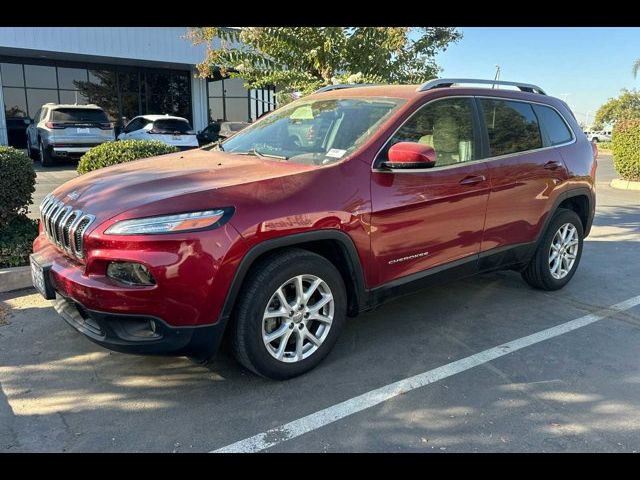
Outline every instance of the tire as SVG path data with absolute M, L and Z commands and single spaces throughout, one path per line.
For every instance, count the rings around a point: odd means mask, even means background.
M 27 152 L 30 159 L 34 160 L 38 160 L 38 156 L 36 155 L 34 151 L 29 144 L 28 142 L 27 144 Z
M 521 273 L 522 277 L 526 283 L 535 288 L 550 291 L 557 290 L 565 286 L 571 279 L 577 270 L 582 254 L 584 234 L 582 223 L 579 217 L 574 211 L 566 209 L 558 209 L 551 220 L 530 262 Z M 567 240 L 577 237 L 577 252 L 571 245 L 574 241 L 564 244 L 560 251 L 565 257 L 566 262 L 557 256 L 552 260 L 553 253 L 552 249 L 557 250 L 557 242 L 562 244 L 561 237 L 561 231 L 566 225 L 570 225 L 566 231 Z M 574 261 L 570 264 L 572 255 Z M 558 269 L 553 272 L 554 267 Z M 556 267 L 557 262 L 561 263 Z M 560 237 L 556 237 L 557 233 Z
M 599 143 L 599 139 L 596 137 L 595 136 L 592 140 L 593 143 Z
M 39 158 L 40 162 L 43 167 L 47 167 L 52 166 L 54 162 L 52 157 L 45 147 L 42 141 L 43 140 L 40 140 L 39 145 Z
M 264 258 L 252 269 L 243 285 L 232 320 L 231 347 L 235 357 L 246 368 L 259 375 L 277 380 L 288 379 L 302 374 L 314 368 L 327 356 L 335 344 L 345 321 L 347 305 L 346 291 L 342 277 L 334 265 L 324 257 L 308 251 L 299 249 L 287 249 Z M 312 285 L 320 279 L 316 288 L 300 310 L 296 310 L 297 303 L 295 279 L 301 277 L 303 293 L 309 294 Z M 313 313 L 304 313 L 329 298 L 333 298 L 318 310 L 324 320 L 314 320 Z M 270 343 L 265 340 L 266 334 L 283 332 Z M 266 313 L 276 314 L 280 312 L 288 313 L 265 320 Z M 278 289 L 285 295 L 286 307 L 278 298 Z M 305 336 L 309 333 L 314 335 L 315 344 Z M 302 339 L 302 349 L 297 348 Z M 282 349 L 283 353 L 277 358 L 278 352 Z M 327 323 L 332 314 L 332 321 Z

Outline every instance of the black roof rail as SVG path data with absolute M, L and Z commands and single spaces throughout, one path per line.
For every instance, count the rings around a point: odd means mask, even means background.
M 312 93 L 315 94 L 334 90 L 360 87 L 373 86 L 377 84 L 363 83 L 361 84 L 342 84 L 328 85 L 317 90 Z
M 517 82 L 498 80 L 474 79 L 446 78 L 441 78 L 428 81 L 422 84 L 417 90 L 418 92 L 438 88 L 443 88 L 450 87 L 455 84 L 475 84 L 498 85 L 514 86 L 524 92 L 533 93 L 537 93 L 542 95 L 546 95 L 546 92 L 540 87 L 536 85 L 521 82 Z

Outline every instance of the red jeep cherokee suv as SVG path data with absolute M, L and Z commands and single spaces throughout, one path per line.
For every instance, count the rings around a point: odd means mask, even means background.
M 316 366 L 332 349 L 347 317 L 369 310 L 390 298 L 428 284 L 499 269 L 516 269 L 532 287 L 548 290 L 561 289 L 575 274 L 594 214 L 596 154 L 565 102 L 548 96 L 536 85 L 478 80 L 440 79 L 417 86 L 332 86 L 282 107 L 220 144 L 101 169 L 79 177 L 57 188 L 42 202 L 40 230 L 32 257 L 33 282 L 69 324 L 101 346 L 122 352 L 185 355 L 203 361 L 211 357 L 226 337 L 241 364 L 258 374 L 277 379 L 291 378 Z M 469 88 L 465 83 L 510 85 L 519 89 Z

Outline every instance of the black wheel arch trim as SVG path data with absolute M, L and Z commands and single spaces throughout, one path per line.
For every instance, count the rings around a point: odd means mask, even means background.
M 362 265 L 359 258 L 357 250 L 350 236 L 341 230 L 333 229 L 327 229 L 287 235 L 264 241 L 254 246 L 245 254 L 236 270 L 235 274 L 226 296 L 218 322 L 226 323 L 229 319 L 241 288 L 248 272 L 257 259 L 264 254 L 285 247 L 295 247 L 306 243 L 318 241 L 337 241 L 342 248 L 348 261 L 349 272 L 353 280 L 356 299 L 357 311 L 366 310 L 366 300 L 367 296 Z
M 583 225 L 584 237 L 586 238 L 590 232 L 595 214 L 595 192 L 591 189 L 587 187 L 576 187 L 559 194 L 548 214 L 538 234 L 536 241 L 536 245 L 540 242 L 552 218 L 558 209 L 561 203 L 568 199 L 580 196 L 586 196 L 588 202 L 587 221 L 585 225 Z

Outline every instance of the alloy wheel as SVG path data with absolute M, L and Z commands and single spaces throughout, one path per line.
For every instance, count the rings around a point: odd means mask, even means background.
M 301 361 L 307 358 L 317 351 L 327 337 L 333 321 L 335 306 L 333 295 L 327 283 L 319 277 L 308 274 L 303 274 L 292 278 L 283 283 L 272 295 L 264 312 L 262 324 L 262 336 L 265 347 L 272 357 L 282 362 L 293 363 Z
M 549 267 L 551 275 L 554 279 L 559 280 L 567 276 L 575 264 L 579 247 L 579 241 L 577 229 L 572 223 L 564 223 L 557 231 L 553 237 L 549 251 Z

